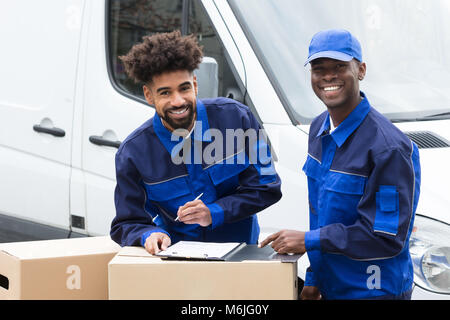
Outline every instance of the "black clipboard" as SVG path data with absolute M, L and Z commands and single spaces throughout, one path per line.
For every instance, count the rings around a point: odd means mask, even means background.
M 244 246 L 245 246 L 245 243 L 234 242 L 224 243 L 189 241 L 180 241 L 165 250 L 155 254 L 162 259 L 173 260 L 212 261 L 225 261 L 227 256 Z
M 235 247 L 223 255 L 219 256 L 209 255 L 206 253 L 203 255 L 193 256 L 187 255 L 183 255 L 182 252 L 173 255 L 173 248 L 169 247 L 168 249 L 157 254 L 162 260 L 179 260 L 202 261 L 223 261 L 238 262 L 246 260 L 263 261 L 279 261 L 289 263 L 296 262 L 303 254 L 279 254 L 271 248 L 273 247 L 267 246 L 260 248 L 256 245 L 249 245 L 245 243 L 236 243 Z M 180 244 L 188 244 L 190 241 L 185 241 Z M 207 246 L 212 244 L 207 242 L 203 245 Z M 192 243 L 201 244 L 201 242 L 190 242 Z

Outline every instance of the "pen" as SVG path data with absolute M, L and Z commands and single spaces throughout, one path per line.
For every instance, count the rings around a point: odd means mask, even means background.
M 202 193 L 198 195 L 193 201 L 195 201 L 199 199 L 200 199 L 200 197 L 204 194 Z M 174 221 L 178 221 L 179 218 L 178 215 Z

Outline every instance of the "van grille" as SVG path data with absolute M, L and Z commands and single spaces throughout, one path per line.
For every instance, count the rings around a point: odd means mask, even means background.
M 419 131 L 415 132 L 404 132 L 411 140 L 417 144 L 418 148 L 422 149 L 429 148 L 443 148 L 450 147 L 450 143 L 446 140 L 429 131 Z

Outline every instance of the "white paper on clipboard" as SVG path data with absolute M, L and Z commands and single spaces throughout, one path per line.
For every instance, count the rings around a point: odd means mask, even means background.
M 238 242 L 217 243 L 215 242 L 181 241 L 180 241 L 165 250 L 160 252 L 156 254 L 157 256 L 173 258 L 200 259 L 204 259 L 221 260 L 229 253 L 240 245 L 242 244 Z

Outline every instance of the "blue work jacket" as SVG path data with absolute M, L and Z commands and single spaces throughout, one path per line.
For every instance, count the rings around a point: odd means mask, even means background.
M 303 168 L 308 180 L 310 219 L 310 231 L 305 234 L 305 245 L 310 263 L 310 268 L 306 275 L 305 285 L 318 286 L 325 299 L 363 299 L 383 296 L 395 297 L 411 289 L 413 281 L 413 268 L 409 250 L 409 239 L 413 226 L 420 188 L 420 170 L 418 147 L 387 119 L 371 107 L 367 97 L 361 92 L 363 100 L 341 124 L 329 135 L 330 119 L 328 112 L 324 112 L 313 121 L 310 128 L 308 156 Z
M 116 155 L 116 184 L 115 195 L 116 216 L 112 221 L 110 234 L 112 239 L 123 246 L 144 246 L 146 238 L 153 232 L 164 232 L 170 236 L 172 244 L 182 240 L 188 240 L 218 242 L 244 242 L 255 245 L 258 241 L 259 227 L 256 214 L 281 199 L 280 180 L 274 168 L 269 148 L 263 136 L 256 143 L 250 144 L 249 139 L 234 143 L 226 139 L 228 133 L 239 132 L 244 133 L 259 132 L 260 126 L 248 107 L 230 99 L 217 98 L 213 99 L 197 100 L 197 115 L 193 133 L 187 138 L 176 136 L 164 127 L 157 113 L 126 138 L 121 145 Z M 203 193 L 201 199 L 211 212 L 212 224 L 207 227 L 175 221 L 179 207 Z M 255 151 L 262 156 L 251 159 L 250 154 Z M 239 140 L 231 136 L 232 140 Z M 263 148 L 265 152 L 259 152 Z

